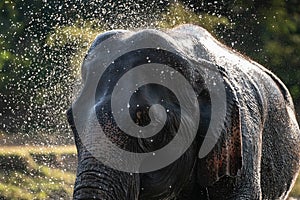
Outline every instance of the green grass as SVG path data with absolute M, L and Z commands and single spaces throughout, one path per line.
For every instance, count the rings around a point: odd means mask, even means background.
M 75 180 L 76 158 L 76 150 L 74 146 L 61 146 L 49 147 L 27 146 L 9 146 L 5 147 L 0 147 L 0 199 L 14 200 L 21 199 L 27 200 L 36 199 L 72 199 L 73 184 Z M 293 189 L 289 196 L 300 198 L 300 176 L 299 176 Z
M 75 180 L 76 158 L 76 150 L 74 146 L 45 147 L 25 146 L 9 146 L 7 147 L 0 147 L 0 199 L 67 199 L 71 199 L 72 195 L 73 185 Z

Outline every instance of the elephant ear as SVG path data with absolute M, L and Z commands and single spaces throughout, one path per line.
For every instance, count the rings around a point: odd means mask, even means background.
M 221 73 L 223 75 L 226 93 L 226 116 L 224 122 L 224 127 L 221 131 L 220 136 L 216 144 L 213 148 L 206 156 L 202 158 L 198 158 L 197 171 L 198 182 L 200 186 L 205 187 L 209 186 L 213 184 L 217 181 L 224 176 L 229 176 L 233 177 L 237 176 L 239 172 L 242 167 L 242 140 L 241 123 L 240 108 L 237 94 L 237 90 L 233 87 L 231 83 L 225 74 Z

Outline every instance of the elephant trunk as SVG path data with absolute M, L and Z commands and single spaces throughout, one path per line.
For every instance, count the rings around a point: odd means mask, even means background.
M 138 199 L 139 191 L 139 176 L 136 174 L 132 174 L 115 170 L 104 165 L 98 161 L 92 156 L 88 153 L 82 153 L 79 159 L 76 182 L 75 183 L 73 196 L 75 200 L 84 199 L 90 199 L 113 200 L 124 200 L 131 199 L 133 200 Z
M 113 169 L 106 165 L 105 165 L 92 154 L 85 145 L 83 145 L 82 141 L 79 135 L 75 126 L 72 108 L 67 111 L 68 120 L 72 129 L 74 134 L 75 142 L 77 148 L 78 160 L 78 164 L 75 184 L 74 186 L 73 199 L 77 200 L 84 199 L 90 199 L 113 200 L 134 200 L 138 199 L 140 186 L 140 178 L 138 174 L 124 172 Z M 108 152 L 107 151 L 108 155 L 112 155 L 114 152 Z M 125 142 L 124 138 L 120 143 Z M 111 156 L 112 159 L 115 156 Z

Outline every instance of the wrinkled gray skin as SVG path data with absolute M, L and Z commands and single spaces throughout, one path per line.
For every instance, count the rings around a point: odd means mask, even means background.
M 81 139 L 78 135 L 72 113 L 72 108 L 68 112 L 68 118 L 74 133 L 78 154 L 78 161 L 77 176 L 74 191 L 74 199 L 130 200 L 174 199 L 178 200 L 209 199 L 286 199 L 298 173 L 299 167 L 300 147 L 299 128 L 295 118 L 295 111 L 289 92 L 281 81 L 269 71 L 260 65 L 231 50 L 218 42 L 203 28 L 190 25 L 184 25 L 164 32 L 178 42 L 174 48 L 180 48 L 180 52 L 185 52 L 190 60 L 200 58 L 214 64 L 222 74 L 226 87 L 227 115 L 224 123 L 226 127 L 212 153 L 202 159 L 198 159 L 198 153 L 210 119 L 210 103 L 209 94 L 200 74 L 196 74 L 198 65 L 192 64 L 181 71 L 194 87 L 199 97 L 199 102 L 201 117 L 199 130 L 193 143 L 183 156 L 169 166 L 157 171 L 140 174 L 132 174 L 115 170 L 104 165 L 92 155 L 83 145 Z M 106 131 L 107 137 L 124 149 L 144 152 L 161 147 L 174 132 L 174 127 L 178 125 L 175 119 L 170 117 L 167 124 L 167 128 L 156 138 L 156 142 L 150 144 L 146 141 L 142 142 L 133 140 L 119 130 L 113 122 L 103 118 L 99 119 Z M 121 31 L 112 31 L 99 35 L 91 46 L 87 56 L 99 45 L 105 40 L 113 37 L 126 45 L 133 38 L 142 35 L 153 34 L 159 37 L 163 37 L 160 31 L 152 30 L 142 30 L 137 32 Z M 152 96 L 146 91 L 151 92 L 151 88 L 138 95 L 134 101 L 141 104 L 151 103 Z M 136 113 L 142 110 L 132 110 L 133 120 L 142 125 L 145 120 L 149 119 L 145 113 L 141 116 Z M 83 83 L 88 82 L 89 70 L 83 61 Z M 114 79 L 114 75 L 111 75 L 110 79 Z

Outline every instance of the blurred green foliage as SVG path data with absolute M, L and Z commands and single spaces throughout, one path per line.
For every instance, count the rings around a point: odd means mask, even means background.
M 203 13 L 199 15 L 195 13 L 190 9 L 186 7 L 181 3 L 173 3 L 175 4 L 171 4 L 167 10 L 162 16 L 158 23 L 158 27 L 163 28 L 172 28 L 181 24 L 192 24 L 196 25 L 201 26 L 209 31 L 213 31 L 218 25 L 230 26 L 230 23 L 227 17 L 215 16 L 205 13 Z
M 57 123 L 65 119 L 64 112 L 71 103 L 73 84 L 80 73 L 80 63 L 88 47 L 95 36 L 102 31 L 117 28 L 168 28 L 184 23 L 190 23 L 200 25 L 207 29 L 221 41 L 265 66 L 279 76 L 288 87 L 294 99 L 298 113 L 300 112 L 300 3 L 296 0 L 268 0 L 264 1 L 230 0 L 226 1 L 204 0 L 182 0 L 128 1 L 122 0 L 117 2 L 110 0 L 76 1 L 66 0 L 68 1 L 56 0 L 51 1 L 43 0 L 30 1 L 24 0 L 2 0 L 0 6 L 0 129 L 9 132 L 23 131 L 29 132 L 36 128 L 51 131 L 63 131 L 68 129 L 65 124 Z

